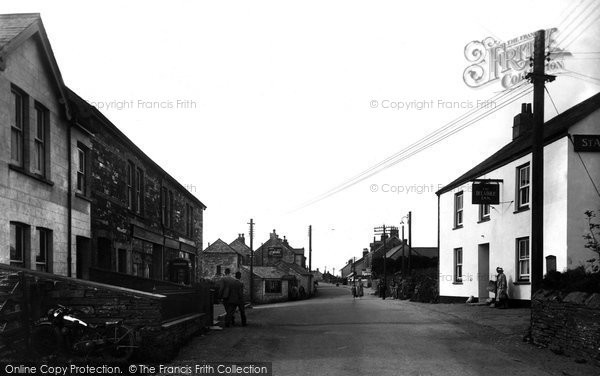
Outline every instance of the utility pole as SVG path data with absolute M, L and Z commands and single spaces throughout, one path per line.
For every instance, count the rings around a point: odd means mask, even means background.
M 254 228 L 254 224 L 253 219 L 250 219 L 249 226 L 250 224 L 250 229 L 249 233 L 250 239 L 250 275 L 249 287 L 250 291 L 250 302 L 252 305 L 253 301 L 253 252 L 254 254 L 253 246 Z
M 312 225 L 309 225 L 309 234 L 308 232 L 309 238 L 309 272 L 313 273 L 312 272 Z
M 386 253 L 386 226 L 384 225 L 380 227 L 376 227 L 374 230 L 376 234 L 379 233 L 383 234 L 382 235 L 383 246 L 383 286 L 384 290 L 382 294 L 382 299 L 385 300 L 385 291 L 387 290 L 387 286 Z M 374 245 L 375 243 L 375 237 L 374 239 Z
M 405 262 L 404 257 L 405 259 L 405 240 L 404 225 L 402 222 L 402 255 L 401 264 L 402 278 L 406 278 Z
M 408 216 L 408 240 L 409 244 L 408 255 L 408 272 L 410 275 L 411 271 L 411 267 L 412 247 L 412 213 L 413 212 L 409 211 Z
M 544 213 L 543 209 L 544 201 L 544 158 L 543 154 L 544 140 L 544 90 L 546 81 L 553 81 L 556 76 L 545 75 L 545 30 L 538 30 L 535 34 L 533 64 L 533 72 L 527 75 L 533 85 L 533 125 L 532 148 L 531 179 L 531 222 L 531 296 L 540 288 L 543 275 L 543 259 L 544 255 L 543 246 L 543 223 Z

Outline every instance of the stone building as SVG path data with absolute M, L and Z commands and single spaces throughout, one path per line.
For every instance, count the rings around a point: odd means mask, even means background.
M 237 239 L 236 239 L 228 245 L 235 250 L 237 252 L 242 255 L 242 264 L 245 265 L 250 265 L 250 261 L 251 251 L 250 247 L 245 243 L 245 238 L 244 234 L 239 234 Z
M 273 303 L 289 300 L 289 295 L 290 281 L 294 278 L 277 267 L 269 266 L 253 266 L 253 302 L 260 304 Z M 250 291 L 249 293 L 250 279 L 250 268 L 247 266 L 241 266 L 242 280 L 244 284 L 245 294 L 245 299 L 249 301 Z
M 81 180 L 89 177 L 86 156 L 91 147 L 91 130 L 75 116 L 71 102 L 39 14 L 9 14 L 0 16 L 0 263 L 67 276 L 83 276 L 84 270 L 82 263 L 90 249 L 90 201 L 87 191 L 82 191 Z
M 243 260 L 243 255 L 222 240 L 218 238 L 214 243 L 210 244 L 206 249 L 201 252 L 200 259 L 200 276 L 203 278 L 209 278 L 218 277 L 224 274 L 225 269 L 230 269 L 232 275 L 237 271 L 239 271 Z
M 176 180 L 151 159 L 99 111 L 70 90 L 69 95 L 75 104 L 78 118 L 96 134 L 88 151 L 89 175 L 84 185 L 85 193 L 91 202 L 92 253 L 90 259 L 90 279 L 97 279 L 107 272 L 114 272 L 148 279 L 165 280 L 182 284 L 191 284 L 196 280 L 198 254 L 202 248 L 203 214 L 206 206 Z
M 295 248 L 291 247 L 286 238 L 280 239 L 275 230 L 272 231 L 269 239 L 254 252 L 254 265 L 263 266 L 273 266 L 282 261 L 289 263 L 294 263 L 306 269 L 306 258 L 304 255 L 304 248 Z

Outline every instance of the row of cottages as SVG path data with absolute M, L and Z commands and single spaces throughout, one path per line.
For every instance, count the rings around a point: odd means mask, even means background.
M 286 238 L 281 240 L 274 229 L 267 241 L 253 253 L 253 277 L 254 301 L 258 303 L 268 303 L 287 300 L 291 297 L 294 286 L 299 291 L 303 291 L 309 296 L 313 291 L 313 276 L 306 268 L 306 261 L 303 248 L 294 248 L 290 246 Z M 201 254 L 199 262 L 202 277 L 209 279 L 221 278 L 227 268 L 233 274 L 239 270 L 242 274 L 247 296 L 249 299 L 251 249 L 246 245 L 244 234 L 239 234 L 237 239 L 229 244 L 220 239 L 209 245 Z
M 530 105 L 523 105 L 521 113 L 514 117 L 512 141 L 488 158 L 437 192 L 439 213 L 440 280 L 439 288 L 442 301 L 464 300 L 471 295 L 486 300 L 490 295 L 486 289 L 488 280 L 494 280 L 496 267 L 502 267 L 507 277 L 509 297 L 517 304 L 529 304 L 531 297 L 531 243 L 531 197 L 536 193 L 531 190 L 532 167 L 531 162 L 532 114 Z M 543 241 L 544 271 L 555 270 L 561 271 L 587 265 L 587 261 L 595 256 L 585 245 L 584 235 L 590 231 L 584 214 L 588 210 L 600 211 L 600 199 L 597 189 L 600 185 L 600 145 L 596 145 L 594 151 L 575 149 L 578 136 L 589 135 L 597 141 L 600 137 L 600 94 L 597 94 L 544 123 L 544 231 Z M 477 205 L 469 204 L 474 179 L 499 179 L 499 205 Z
M 374 238 L 369 248 L 363 249 L 362 257 L 358 259 L 350 259 L 341 269 L 341 276 L 350 282 L 359 278 L 371 282 L 373 278 L 380 278 L 383 272 L 383 266 L 382 262 L 384 255 L 387 261 L 386 267 L 386 271 L 389 277 L 395 274 L 398 275 L 402 269 L 403 264 L 408 272 L 409 265 L 411 270 L 436 267 L 438 263 L 438 247 L 414 247 L 410 248 L 406 239 L 400 239 L 397 227 L 390 227 L 390 234 L 383 235 L 378 239 Z M 410 265 L 409 262 L 409 252 L 410 254 Z
M 110 283 L 128 276 L 144 280 L 169 281 L 181 284 L 191 284 L 196 280 L 197 258 L 202 246 L 202 232 L 204 204 L 152 160 L 95 108 L 65 86 L 39 14 L 0 15 L 0 133 L 0 244 L 0 263 L 62 275 Z

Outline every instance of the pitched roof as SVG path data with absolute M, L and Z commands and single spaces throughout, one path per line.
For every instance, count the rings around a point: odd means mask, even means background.
M 50 72 L 57 86 L 60 96 L 63 100 L 67 118 L 71 119 L 70 107 L 67 99 L 66 88 L 43 24 L 39 13 L 22 13 L 18 14 L 0 14 L 0 71 L 5 70 L 6 56 L 9 54 L 25 41 L 34 36 L 38 36 L 44 56 L 46 57 Z
M 281 270 L 276 267 L 270 266 L 253 266 L 253 273 L 260 278 L 265 279 L 282 279 L 288 276 L 285 272 Z M 247 267 L 243 266 L 241 267 L 247 270 Z
M 301 275 L 311 275 L 311 273 L 306 269 L 294 263 L 290 263 L 283 261 L 281 261 L 277 263 L 278 268 L 279 267 L 286 272 L 292 270 L 297 273 Z
M 250 247 L 245 244 L 239 237 L 232 242 L 228 245 L 236 251 L 244 256 L 246 256 L 250 255 L 251 251 Z
M 213 243 L 208 246 L 203 252 L 206 253 L 220 253 L 239 254 L 239 253 L 222 240 L 219 238 Z
M 531 152 L 531 140 L 532 134 L 530 133 L 517 138 L 505 146 L 488 158 L 455 180 L 436 192 L 438 196 L 471 181 L 521 157 L 526 155 Z M 589 115 L 594 111 L 600 108 L 600 92 L 551 119 L 544 124 L 544 146 L 560 138 L 568 135 L 569 128 L 576 123 Z

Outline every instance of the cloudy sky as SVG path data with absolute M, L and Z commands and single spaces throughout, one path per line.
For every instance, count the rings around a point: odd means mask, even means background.
M 478 88 L 467 87 L 462 75 L 470 64 L 465 57 L 465 45 L 489 37 L 505 42 L 540 29 L 558 28 L 557 44 L 574 54 L 564 60 L 564 71 L 547 87 L 560 113 L 599 91 L 600 4 L 593 0 L 508 1 L 498 2 L 466 1 L 208 1 L 18 1 L 2 1 L 0 13 L 40 12 L 66 84 L 96 106 L 149 155 L 208 206 L 205 215 L 205 244 L 220 238 L 228 242 L 249 229 L 246 223 L 254 217 L 258 246 L 274 228 L 295 246 L 308 248 L 308 225 L 313 224 L 313 268 L 339 269 L 351 256 L 359 256 L 372 239 L 374 225 L 397 225 L 408 210 L 413 212 L 413 246 L 436 246 L 437 199 L 434 192 L 510 141 L 512 121 L 522 102 L 531 102 L 531 95 L 512 99 L 519 91 L 506 92 L 498 80 Z M 490 115 L 421 152 L 320 201 L 313 200 L 477 107 L 494 96 L 508 102 Z M 546 119 L 557 115 L 553 106 L 547 100 Z

